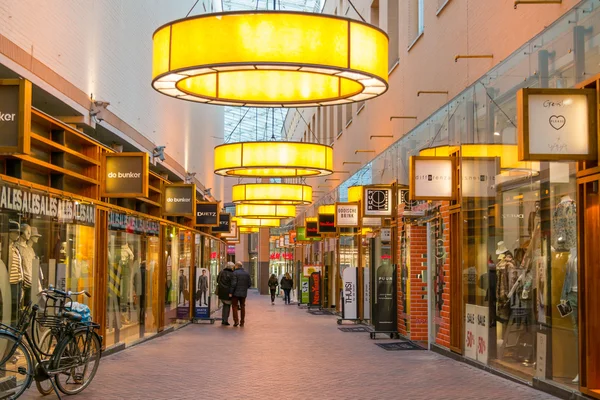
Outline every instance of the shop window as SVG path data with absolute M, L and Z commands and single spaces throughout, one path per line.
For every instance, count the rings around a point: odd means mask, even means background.
M 409 17 L 408 26 L 409 50 L 416 42 L 420 38 L 424 31 L 424 0 L 410 0 L 407 2 L 408 6 L 408 19 Z

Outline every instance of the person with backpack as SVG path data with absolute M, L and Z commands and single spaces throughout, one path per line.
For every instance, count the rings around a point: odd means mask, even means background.
M 230 324 L 228 321 L 231 308 L 232 300 L 232 290 L 234 279 L 234 273 L 233 268 L 234 264 L 232 262 L 228 262 L 223 270 L 218 274 L 217 279 L 217 295 L 223 304 L 222 313 L 222 325 L 229 326 Z
M 268 285 L 270 292 L 272 305 L 276 304 L 274 302 L 277 288 L 279 285 L 277 278 L 275 274 L 272 274 L 270 278 L 269 277 Z

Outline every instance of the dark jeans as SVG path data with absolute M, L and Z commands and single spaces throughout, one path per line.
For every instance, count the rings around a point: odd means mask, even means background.
M 290 295 L 291 289 L 283 289 L 284 291 L 284 301 L 286 304 L 290 304 L 291 300 L 290 299 Z
M 232 297 L 233 313 L 233 317 L 234 323 L 238 324 L 236 323 L 244 324 L 245 320 L 245 308 L 246 298 L 244 297 L 234 297 L 236 296 Z M 241 312 L 241 319 L 239 318 L 238 317 L 238 308 Z
M 276 294 L 276 289 L 272 288 L 274 289 L 270 289 L 271 301 L 274 302 Z

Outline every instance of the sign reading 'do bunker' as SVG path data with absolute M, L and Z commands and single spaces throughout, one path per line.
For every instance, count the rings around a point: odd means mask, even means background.
M 149 159 L 147 153 L 139 152 L 132 152 L 130 153 L 124 153 L 104 154 L 102 158 L 102 197 L 132 198 L 148 196 L 148 171 Z
M 196 185 L 192 184 L 171 184 L 165 185 L 164 194 L 164 204 L 163 215 L 174 216 L 183 216 L 191 218 L 195 218 L 196 192 Z

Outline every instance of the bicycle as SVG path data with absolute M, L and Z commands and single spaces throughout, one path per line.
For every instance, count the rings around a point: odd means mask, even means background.
M 34 325 L 39 306 L 28 303 L 18 320 L 16 327 L 0 324 L 0 399 L 16 399 L 30 386 L 33 379 L 39 382 L 49 380 L 52 388 L 60 400 L 59 391 L 65 394 L 77 394 L 89 386 L 97 371 L 101 355 L 101 338 L 96 332 L 100 325 L 92 323 L 81 323 L 81 315 L 71 311 L 64 311 L 71 295 L 84 293 L 73 293 L 52 289 L 53 299 L 62 298 L 62 306 L 59 305 L 59 314 L 51 318 L 55 325 L 53 334 L 57 342 L 49 356 L 50 348 L 44 351 L 40 348 L 42 343 L 34 341 L 29 333 L 29 327 Z M 31 332 L 35 336 L 35 329 Z M 45 309 L 44 314 L 48 317 Z

